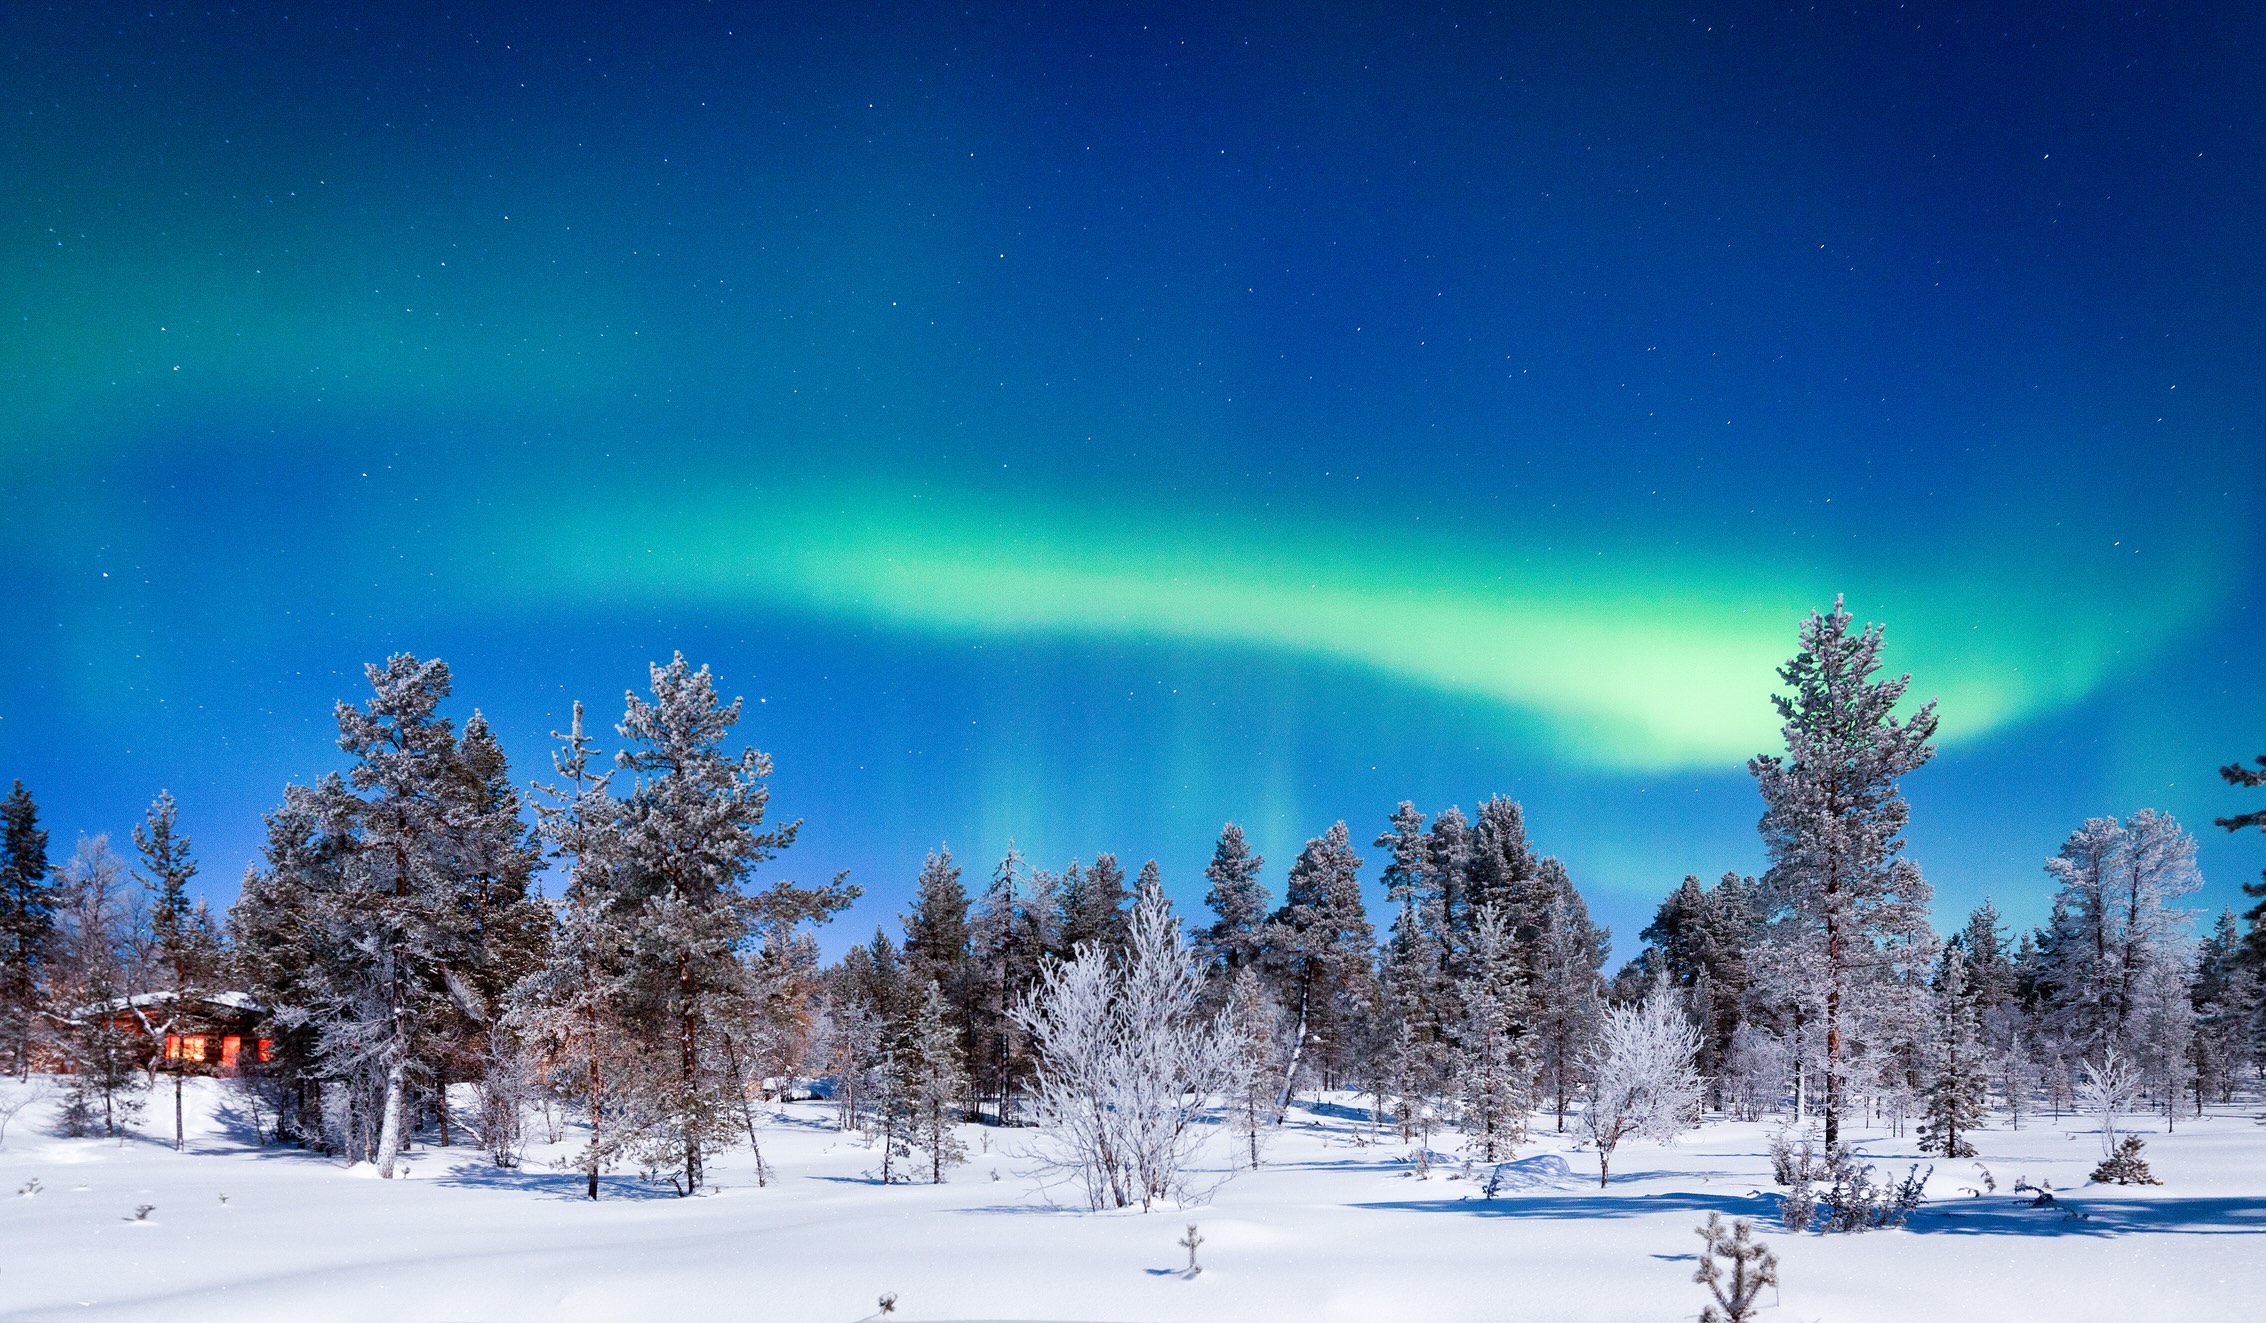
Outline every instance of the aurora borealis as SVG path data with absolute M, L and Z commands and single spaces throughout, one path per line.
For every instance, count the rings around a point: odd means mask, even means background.
M 870 890 L 851 927 L 894 911 L 936 839 L 980 867 L 1013 837 L 1036 858 L 1157 855 L 1184 907 L 1220 821 L 1244 821 L 1275 865 L 1339 816 L 1366 840 L 1404 796 L 1429 809 L 1510 792 L 1625 942 L 1675 879 L 1759 862 L 1745 757 L 1773 745 L 1769 685 L 1803 612 L 1842 591 L 1944 711 L 1944 756 L 1913 781 L 1913 851 L 1952 909 L 1991 893 L 2016 922 L 2042 917 L 2040 859 L 2084 815 L 2169 807 L 2201 836 L 2214 909 L 2266 860 L 2208 824 L 2238 806 L 2211 769 L 2266 750 L 2260 551 L 2266 548 L 2266 206 L 2256 13 L 1823 11 L 1644 7 L 1584 20 L 1389 6 L 832 11 L 717 5 L 135 9 L 50 5 L 0 14 L 7 222 L 0 244 L 1 775 L 30 783 L 59 835 L 126 828 L 169 785 L 225 899 L 284 783 L 334 766 L 327 710 L 388 650 L 444 655 L 530 778 L 575 696 L 601 715 L 675 647 L 750 697 L 747 734 L 777 758 L 776 807 L 809 822 L 787 874 L 850 869 Z

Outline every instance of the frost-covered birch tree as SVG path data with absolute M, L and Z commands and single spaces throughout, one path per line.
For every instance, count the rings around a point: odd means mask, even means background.
M 1703 1084 L 1694 1064 L 1700 1039 L 1668 987 L 1660 981 L 1637 1007 L 1610 1007 L 1585 1063 L 1589 1083 L 1581 1128 L 1599 1152 L 1601 1188 L 1608 1183 L 1612 1156 L 1623 1141 L 1637 1137 L 1666 1145 L 1699 1121 Z
M 1121 954 L 1087 941 L 1069 960 L 1052 962 L 1014 1014 L 1039 1055 L 1032 1113 L 1050 1148 L 1042 1161 L 1076 1178 L 1093 1209 L 1185 1200 L 1207 1128 L 1200 1124 L 1213 1099 L 1234 1077 L 1234 1055 L 1228 1025 L 1203 1010 L 1203 975 L 1163 892 L 1152 882 L 1136 896 Z

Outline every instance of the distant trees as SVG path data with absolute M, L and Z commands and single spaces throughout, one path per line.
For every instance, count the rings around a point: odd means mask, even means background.
M 1941 941 L 1928 923 L 1929 887 L 1905 852 L 1901 779 L 1930 759 L 1934 707 L 1899 714 L 1909 679 L 1881 680 L 1881 633 L 1836 606 L 1806 619 L 1775 699 L 1785 751 L 1753 759 L 1768 871 L 1685 879 L 1659 903 L 1634 958 L 1607 984 L 1609 942 L 1565 865 L 1536 846 L 1521 804 L 1501 794 L 1430 815 L 1403 800 L 1374 837 L 1385 909 L 1373 926 L 1351 829 L 1341 821 L 1303 844 L 1272 896 L 1244 830 L 1225 823 L 1204 872 L 1207 919 L 1182 926 L 1154 859 L 1128 874 L 1114 853 L 1038 868 L 1011 844 L 974 895 L 948 846 L 927 852 L 902 918 L 822 967 L 812 931 L 856 899 L 854 886 L 754 882 L 800 827 L 769 821 L 769 759 L 734 740 L 741 709 L 679 654 L 625 698 L 618 753 L 601 752 L 579 705 L 528 805 L 480 712 L 454 723 L 449 668 L 405 654 L 366 669 L 372 694 L 334 710 L 346 770 L 285 791 L 223 935 L 190 893 L 198 869 L 171 795 L 161 793 L 134 834 L 138 895 L 100 837 L 52 877 L 37 807 L 21 784 L 0 800 L 0 1048 L 17 1071 L 65 1063 L 77 1125 L 116 1131 L 184 1008 L 221 988 L 247 989 L 267 1010 L 273 1057 L 249 1064 L 284 1136 L 393 1170 L 403 1148 L 432 1129 L 451 1143 L 450 1085 L 479 1085 L 474 1127 L 497 1163 L 517 1162 L 520 1109 L 572 1107 L 585 1141 L 571 1161 L 589 1198 L 625 1163 L 690 1195 L 743 1138 L 764 1180 L 760 1129 L 770 1099 L 793 1078 L 822 1075 L 840 1125 L 878 1146 L 881 1178 L 942 1180 L 966 1155 L 962 1125 L 1030 1126 L 1097 1208 L 1181 1197 L 1209 1119 L 1234 1138 L 1234 1165 L 1257 1167 L 1297 1088 L 1355 1089 L 1427 1169 L 1437 1130 L 1459 1132 L 1468 1162 L 1504 1161 L 1541 1117 L 1597 1143 L 1603 1181 L 1624 1139 L 1672 1137 L 1709 1105 L 1741 1118 L 1822 1112 L 1829 1143 L 1858 1108 L 1948 1156 L 1967 1152 L 1997 1105 L 2017 1128 L 2033 1107 L 2163 1108 L 2168 1125 L 2254 1080 L 2262 1053 L 2260 915 L 2221 914 L 2198 944 L 2182 901 L 2200 886 L 2193 839 L 2160 810 L 2088 819 L 2046 863 L 2053 910 L 2043 927 L 2013 933 L 1988 899 Z M 2266 770 L 2230 767 L 2236 786 L 2266 785 Z M 185 1139 L 177 1076 L 174 1143 Z M 534 886 L 548 862 L 557 898 Z

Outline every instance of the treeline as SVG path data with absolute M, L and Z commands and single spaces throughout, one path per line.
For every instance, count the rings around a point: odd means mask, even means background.
M 1919 1127 L 1928 1146 L 1955 1155 L 1993 1107 L 2022 1120 L 2109 1079 L 2176 1119 L 2258 1076 L 2266 905 L 2220 916 L 2198 943 L 2180 900 L 2198 888 L 2193 839 L 2159 811 L 2083 823 L 2046 864 L 2056 894 L 2045 926 L 2012 936 L 1987 901 L 1947 940 L 1932 928 L 1930 888 L 1902 846 L 1907 814 L 1899 785 L 1932 756 L 1933 704 L 1899 715 L 1909 678 L 1881 677 L 1881 633 L 1836 608 L 1803 623 L 1797 655 L 1779 670 L 1783 751 L 1753 759 L 1769 868 L 1757 877 L 1687 878 L 1657 909 L 1636 959 L 1607 975 L 1609 941 L 1565 867 L 1531 841 L 1519 804 L 1502 795 L 1429 813 L 1403 801 L 1362 848 L 1344 822 L 1307 841 L 1273 890 L 1240 828 L 1224 827 L 1205 871 L 1205 916 L 1175 917 L 1153 860 L 1133 872 L 1109 852 L 1047 868 L 1011 849 L 973 885 L 947 848 L 928 855 L 906 915 L 822 968 L 813 932 L 858 897 L 848 882 L 756 885 L 757 869 L 793 843 L 799 823 L 769 823 L 766 757 L 730 744 L 739 709 L 679 655 L 627 698 L 610 756 L 586 730 L 580 703 L 542 781 L 522 789 L 481 715 L 453 723 L 447 666 L 403 655 L 368 669 L 371 697 L 335 710 L 347 771 L 287 789 L 225 926 L 186 897 L 196 866 L 165 795 L 136 832 L 133 866 L 94 837 L 52 871 L 34 803 L 20 783 L 0 806 L 0 1042 L 17 1071 L 65 1066 L 72 1124 L 116 1128 L 139 1106 L 156 1050 L 198 995 L 241 990 L 265 1009 L 272 1056 L 243 1064 L 266 1134 L 393 1168 L 413 1139 L 453 1143 L 451 1087 L 473 1088 L 472 1128 L 500 1164 L 516 1163 L 531 1110 L 558 1140 L 574 1114 L 587 1193 L 622 1166 L 692 1193 L 716 1154 L 745 1140 L 758 1163 L 764 1101 L 809 1082 L 875 1144 L 877 1179 L 941 1178 L 964 1154 L 956 1123 L 1069 1125 L 1081 1106 L 1098 1117 L 1081 1174 L 1097 1204 L 1171 1194 L 1195 1109 L 1221 1108 L 1250 1164 L 1297 1089 L 1355 1090 L 1429 1162 L 1437 1129 L 1457 1130 L 1472 1161 L 1499 1162 L 1537 1125 L 1598 1127 L 1615 1059 L 1695 1084 L 1675 1109 L 1819 1117 L 1829 1149 L 1853 1118 Z M 1386 909 L 1373 920 L 1363 898 L 1361 848 L 1377 851 Z M 2266 785 L 2266 772 L 2233 767 L 2234 785 Z

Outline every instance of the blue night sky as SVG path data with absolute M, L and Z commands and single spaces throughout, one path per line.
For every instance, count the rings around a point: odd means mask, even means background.
M 1508 792 L 1618 934 L 1621 953 L 1677 878 L 1761 865 L 1746 756 L 1776 746 L 1767 696 L 1803 613 L 1843 592 L 1944 712 L 1941 757 L 1911 780 L 1912 843 L 1948 927 L 1987 892 L 2018 923 L 2044 918 L 2042 859 L 2086 815 L 2168 807 L 2200 836 L 2212 909 L 2266 863 L 2266 837 L 2230 838 L 2209 820 L 2250 806 L 2213 769 L 2266 750 L 2266 179 L 2260 7 L 1626 7 L 1608 18 L 1407 6 L 985 7 L 975 14 L 726 5 L 121 7 L 26 3 L 0 10 L 0 776 L 29 784 L 57 837 L 127 830 L 160 786 L 179 796 L 215 902 L 226 903 L 284 784 L 338 766 L 329 711 L 390 650 L 444 656 L 530 780 L 578 696 L 608 725 L 647 664 L 679 648 L 749 700 L 744 732 L 776 758 L 774 809 L 807 825 L 772 875 L 813 880 L 846 866 L 869 891 L 830 949 L 901 909 L 923 849 L 943 839 L 978 872 L 1013 839 L 1038 861 L 1156 856 L 1185 908 L 1221 821 L 1244 822 L 1279 875 L 1300 841 L 1342 816 L 1366 841 L 1402 797 L 1429 810 Z

